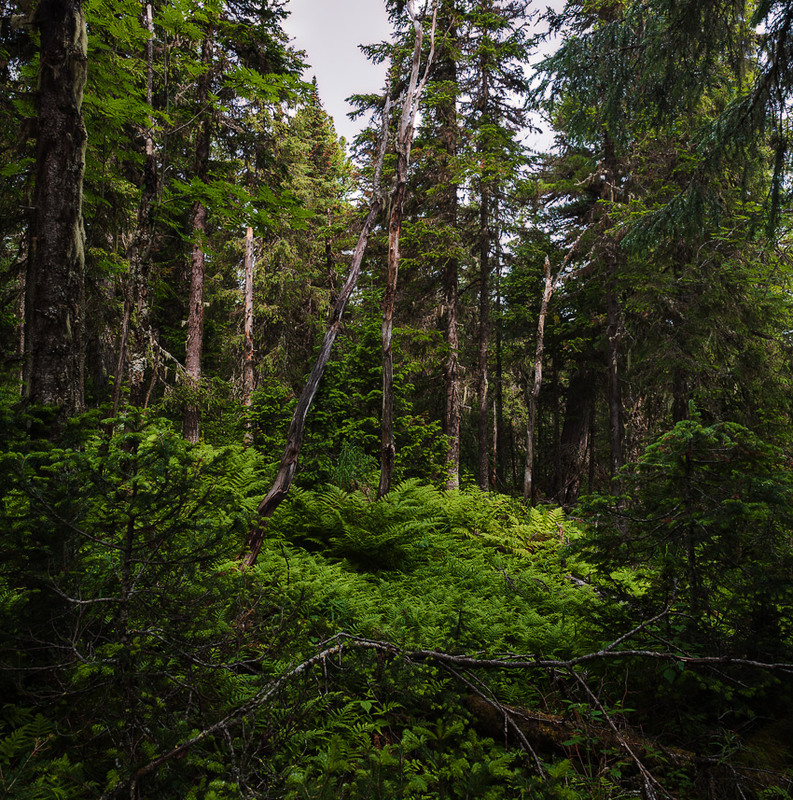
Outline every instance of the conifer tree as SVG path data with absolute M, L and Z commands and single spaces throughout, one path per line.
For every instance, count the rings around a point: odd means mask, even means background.
M 33 21 L 40 34 L 39 74 L 37 97 L 37 136 L 35 214 L 26 286 L 25 367 L 24 373 L 25 395 L 30 402 L 59 407 L 62 414 L 70 415 L 82 411 L 84 403 L 84 343 L 85 259 L 82 209 L 86 132 L 82 109 L 87 70 L 87 36 L 81 0 L 42 0 L 36 8 Z

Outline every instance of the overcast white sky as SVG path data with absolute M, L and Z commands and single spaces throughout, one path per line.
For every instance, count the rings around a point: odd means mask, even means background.
M 345 114 L 353 109 L 345 102 L 345 98 L 353 94 L 380 91 L 385 81 L 385 64 L 376 67 L 369 63 L 357 46 L 362 43 L 369 44 L 383 40 L 390 35 L 390 28 L 383 0 L 290 0 L 288 7 L 291 13 L 285 24 L 286 31 L 293 39 L 294 47 L 305 50 L 310 68 L 303 77 L 308 80 L 316 75 L 320 96 L 327 112 L 333 117 L 337 133 L 345 138 L 349 143 L 362 126 L 360 121 L 350 121 Z
M 349 144 L 366 122 L 361 119 L 352 122 L 346 115 L 352 108 L 344 99 L 350 95 L 378 91 L 384 86 L 386 65 L 373 66 L 359 50 L 358 45 L 378 42 L 389 37 L 391 30 L 383 0 L 290 0 L 288 7 L 290 15 L 285 24 L 286 31 L 292 37 L 294 46 L 305 51 L 309 67 L 304 76 L 307 81 L 316 76 L 319 90 L 325 109 L 334 120 L 337 133 L 345 138 Z M 551 145 L 552 133 L 546 130 L 544 135 L 529 137 L 531 146 L 543 150 Z M 537 0 L 536 7 L 541 10 L 549 6 L 558 9 L 564 5 L 563 0 Z M 546 50 L 553 46 L 546 44 Z

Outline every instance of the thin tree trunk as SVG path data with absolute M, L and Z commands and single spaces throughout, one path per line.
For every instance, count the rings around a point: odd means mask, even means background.
M 381 334 L 382 364 L 381 466 L 377 498 L 382 497 L 390 491 L 392 481 L 396 449 L 393 428 L 393 409 L 394 401 L 392 336 L 400 255 L 399 246 L 412 138 L 419 98 L 426 83 L 434 53 L 434 39 L 436 16 L 434 11 L 431 34 L 431 48 L 423 78 L 419 83 L 419 75 L 423 38 L 423 25 L 416 14 L 414 0 L 408 0 L 406 6 L 415 31 L 415 38 L 410 77 L 404 100 L 395 146 L 397 159 L 395 178 L 390 200 L 389 237 L 388 259 Z
M 303 439 L 306 418 L 330 357 L 333 345 L 338 332 L 346 305 L 357 285 L 369 236 L 382 206 L 382 199 L 380 191 L 380 177 L 387 141 L 387 130 L 391 104 L 388 96 L 383 113 L 383 126 L 375 170 L 373 194 L 368 213 L 358 239 L 347 278 L 333 306 L 327 328 L 319 354 L 299 399 L 291 420 L 285 448 L 275 481 L 257 510 L 262 523 L 249 533 L 247 546 L 248 551 L 243 560 L 244 566 L 252 566 L 256 561 L 264 539 L 266 523 L 287 495 L 296 470 Z
M 192 208 L 190 225 L 192 236 L 185 367 L 189 389 L 193 392 L 197 391 L 201 377 L 201 363 L 203 347 L 205 259 L 205 245 L 207 218 L 207 209 L 200 200 L 196 200 Z M 207 177 L 211 135 L 211 121 L 207 109 L 209 93 L 210 69 L 213 51 L 211 29 L 203 41 L 201 62 L 203 70 L 198 83 L 198 105 L 203 119 L 197 143 L 194 174 L 201 182 Z M 191 399 L 185 406 L 183 420 L 183 435 L 186 440 L 193 443 L 198 442 L 200 429 L 200 412 L 195 400 Z
M 158 181 L 153 130 L 155 121 L 150 118 L 145 133 L 145 151 L 142 192 L 138 212 L 136 233 L 129 254 L 133 291 L 134 322 L 131 329 L 131 340 L 128 371 L 131 403 L 139 406 L 144 402 L 146 384 L 145 380 L 150 354 L 152 336 L 149 315 L 149 270 L 154 228 L 154 212 L 158 189 Z M 146 93 L 148 109 L 153 110 L 153 91 L 154 69 L 153 51 L 154 45 L 154 29 L 152 3 L 147 1 L 145 8 L 146 24 L 148 32 L 146 47 L 147 73 Z
M 621 330 L 620 311 L 617 296 L 616 278 L 612 274 L 607 287 L 607 352 L 608 386 L 609 430 L 610 454 L 610 470 L 612 478 L 616 477 L 624 462 L 623 453 L 623 429 L 620 358 L 620 336 Z
M 542 384 L 542 364 L 544 349 L 544 329 L 548 306 L 553 293 L 554 281 L 551 272 L 550 261 L 546 255 L 545 264 L 545 280 L 538 321 L 533 374 L 533 384 L 528 396 L 528 416 L 526 446 L 526 459 L 524 473 L 523 502 L 532 502 L 534 493 L 534 473 L 535 439 L 538 399 Z
M 478 385 L 477 389 L 478 407 L 478 423 L 477 428 L 478 438 L 478 483 L 481 490 L 487 491 L 489 487 L 489 455 L 488 448 L 489 424 L 488 389 L 488 359 L 490 328 L 490 261 L 489 194 L 483 184 L 480 197 L 480 228 L 479 232 L 480 262 L 479 328 L 478 339 L 479 348 L 478 359 Z
M 565 277 L 565 270 L 581 239 L 583 232 L 577 238 L 562 261 L 556 276 L 552 278 L 550 260 L 546 255 L 544 267 L 545 280 L 538 321 L 533 376 L 533 384 L 527 398 L 528 410 L 528 415 L 523 494 L 524 502 L 532 502 L 535 494 L 534 467 L 538 400 L 542 384 L 542 364 L 544 349 L 544 332 L 548 306 L 554 290 L 554 286 Z
M 443 299 L 445 314 L 444 332 L 447 354 L 444 366 L 445 411 L 444 416 L 444 430 L 448 445 L 446 460 L 446 489 L 451 490 L 460 489 L 460 420 L 459 353 L 459 260 L 455 249 L 458 211 L 458 186 L 454 174 L 454 160 L 457 154 L 459 133 L 455 93 L 452 97 L 446 92 L 436 108 L 440 123 L 441 162 L 438 175 L 440 212 L 440 218 L 453 242 L 442 265 Z M 441 54 L 438 59 L 437 80 L 450 87 L 457 87 L 457 68 L 456 63 L 457 33 L 454 9 L 446 2 L 440 21 L 441 29 L 446 31 Z
M 82 112 L 83 93 L 87 74 L 87 37 L 81 0 L 41 0 L 35 13 L 34 22 L 40 33 L 40 50 L 35 205 L 33 232 L 26 279 L 24 395 L 29 402 L 57 406 L 62 417 L 79 412 L 84 408 L 84 359 L 83 325 L 85 281 L 84 238 L 82 210 L 86 133 Z
M 621 382 L 621 353 L 620 342 L 622 329 L 618 293 L 618 273 L 619 255 L 617 251 L 618 246 L 614 236 L 607 233 L 603 249 L 606 262 L 606 352 L 608 376 L 608 386 L 607 391 L 609 415 L 610 467 L 611 477 L 615 478 L 624 462 L 623 449 L 623 428 Z M 608 202 L 614 202 L 616 198 L 618 163 L 614 142 L 606 132 L 604 139 L 604 157 L 603 161 L 605 176 L 601 197 Z
M 157 176 L 153 134 L 153 119 L 149 118 L 148 123 L 143 131 L 145 143 L 141 196 L 138 208 L 136 226 L 126 254 L 130 266 L 129 275 L 124 291 L 124 306 L 121 338 L 112 394 L 113 418 L 117 415 L 120 406 L 123 381 L 126 372 L 129 385 L 129 399 L 132 405 L 140 405 L 143 400 L 144 383 L 150 339 L 150 330 L 148 314 L 149 275 L 148 270 L 153 228 L 153 212 L 157 189 Z M 148 34 L 146 46 L 147 75 L 146 86 L 146 100 L 149 111 L 153 106 L 153 54 L 154 32 L 152 3 L 146 2 L 144 8 L 145 23 Z
M 500 292 L 501 272 L 501 254 L 499 246 L 496 242 L 495 299 L 496 327 L 495 334 L 495 396 L 493 404 L 493 431 L 491 477 L 491 486 L 498 488 L 503 484 L 504 438 L 503 403 L 502 331 L 501 316 L 502 301 Z
M 460 481 L 460 427 L 461 409 L 459 385 L 459 345 L 458 322 L 459 298 L 458 271 L 458 258 L 452 257 L 447 260 L 444 275 L 444 288 L 447 319 L 445 335 L 448 353 L 444 367 L 445 399 L 445 431 L 448 443 L 446 466 L 446 488 L 450 490 L 459 489 Z
M 253 310 L 253 229 L 248 227 L 246 233 L 246 238 L 244 262 L 244 352 L 243 375 L 243 404 L 246 409 L 250 409 L 252 402 L 252 396 L 254 385 Z M 248 418 L 246 425 L 245 443 L 250 445 L 253 439 L 251 429 L 251 422 Z

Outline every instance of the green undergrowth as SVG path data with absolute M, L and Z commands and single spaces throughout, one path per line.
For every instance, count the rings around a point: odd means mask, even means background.
M 786 796 L 783 776 L 790 763 L 783 718 L 790 696 L 784 673 L 740 673 L 726 665 L 707 673 L 681 660 L 698 649 L 684 612 L 653 583 L 654 565 L 616 559 L 610 572 L 591 554 L 596 532 L 553 507 L 529 509 L 516 499 L 474 490 L 444 492 L 410 479 L 379 500 L 334 486 L 294 490 L 270 521 L 258 563 L 243 571 L 239 561 L 269 470 L 254 449 L 187 445 L 167 423 L 132 414 L 118 420 L 74 425 L 66 448 L 23 434 L 9 416 L 1 464 L 0 541 L 6 556 L 0 572 L 0 689 L 0 798 L 351 798 L 572 798 L 641 796 L 647 784 L 637 757 L 679 798 L 751 797 Z M 678 657 L 659 661 L 628 653 L 570 664 L 569 660 L 607 649 L 670 650 Z

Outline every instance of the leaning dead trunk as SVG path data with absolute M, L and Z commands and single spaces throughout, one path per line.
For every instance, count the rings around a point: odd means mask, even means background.
M 41 0 L 35 13 L 34 22 L 40 33 L 40 50 L 35 205 L 32 244 L 26 281 L 24 395 L 29 402 L 58 406 L 63 416 L 83 410 L 84 345 L 82 340 L 85 270 L 82 207 L 86 136 L 82 112 L 83 93 L 87 74 L 87 36 L 81 0 Z
M 396 172 L 391 197 L 391 211 L 389 221 L 389 245 L 386 284 L 383 302 L 382 337 L 382 368 L 381 468 L 377 497 L 382 497 L 390 491 L 393 474 L 395 455 L 395 445 L 393 427 L 393 366 L 392 335 L 399 264 L 399 245 L 410 155 L 415 119 L 418 109 L 418 101 L 426 83 L 433 58 L 436 10 L 433 14 L 430 51 L 423 78 L 419 84 L 420 61 L 423 43 L 423 26 L 416 14 L 414 0 L 407 0 L 406 7 L 414 27 L 415 38 L 410 78 L 404 99 L 396 141 Z
M 299 399 L 290 424 L 285 448 L 275 481 L 257 509 L 261 523 L 249 533 L 247 554 L 243 559 L 243 565 L 250 566 L 255 564 L 263 542 L 266 523 L 287 495 L 296 470 L 303 439 L 306 418 L 330 357 L 346 305 L 357 285 L 369 236 L 382 206 L 382 197 L 380 191 L 380 178 L 387 140 L 387 128 L 391 104 L 389 96 L 383 112 L 383 126 L 375 170 L 373 196 L 355 249 L 347 278 L 333 306 L 327 328 L 319 354 Z

